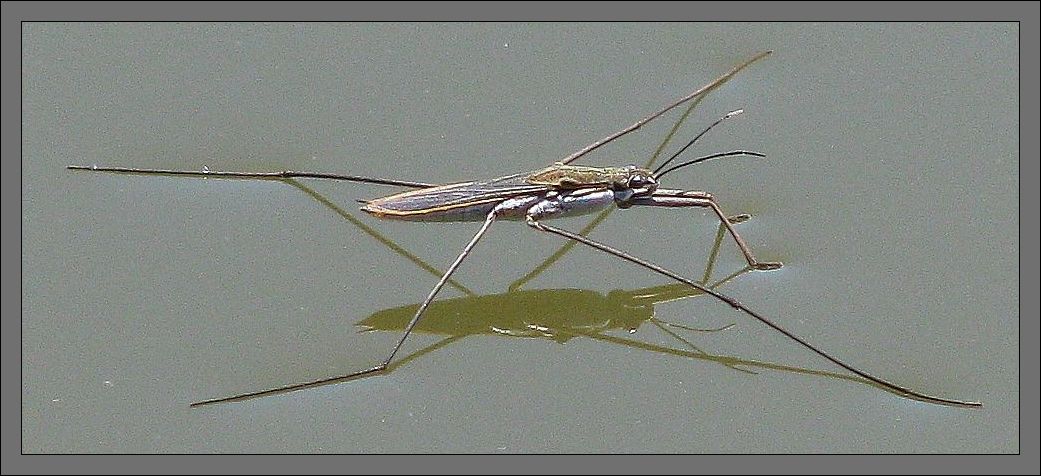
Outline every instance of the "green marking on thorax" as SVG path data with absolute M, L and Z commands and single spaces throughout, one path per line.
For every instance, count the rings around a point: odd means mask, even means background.
M 534 172 L 526 178 L 526 183 L 538 185 L 547 185 L 560 188 L 582 188 L 592 186 L 606 186 L 626 183 L 632 171 L 625 167 L 596 167 L 565 165 L 558 162 L 544 169 Z

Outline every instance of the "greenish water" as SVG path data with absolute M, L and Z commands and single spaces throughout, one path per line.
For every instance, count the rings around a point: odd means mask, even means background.
M 1017 27 L 1003 24 L 669 25 L 91 24 L 26 24 L 23 65 L 23 449 L 38 452 L 1016 452 L 1018 448 L 1018 246 L 1017 55 Z M 70 164 L 221 170 L 312 170 L 436 182 L 490 177 L 539 168 L 638 119 L 765 48 L 776 51 L 706 98 L 676 134 L 681 143 L 728 110 L 747 110 L 699 141 L 694 154 L 749 148 L 767 154 L 767 159 L 725 159 L 671 174 L 663 186 L 711 191 L 729 214 L 752 213 L 739 229 L 760 258 L 786 262 L 780 271 L 741 273 L 718 287 L 807 340 L 876 375 L 927 393 L 985 402 L 982 410 L 950 408 L 905 399 L 850 377 L 747 316 L 611 257 L 578 247 L 510 294 L 509 288 L 562 245 L 517 223 L 495 224 L 402 351 L 404 358 L 390 375 L 190 410 L 193 401 L 333 376 L 374 365 L 386 356 L 414 308 L 438 279 L 415 261 L 444 269 L 476 230 L 477 224 L 386 223 L 356 212 L 356 201 L 396 191 L 387 187 L 307 181 L 298 184 L 77 173 L 63 169 Z M 590 236 L 698 279 L 704 276 L 717 230 L 712 216 L 698 210 L 618 210 Z M 643 163 L 679 116 L 673 114 L 581 161 L 593 165 Z M 722 241 L 710 281 L 738 272 L 744 264 L 733 242 Z M 576 231 L 590 220 L 576 217 L 555 223 Z

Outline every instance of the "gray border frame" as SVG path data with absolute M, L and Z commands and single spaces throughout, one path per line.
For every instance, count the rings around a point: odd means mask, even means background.
M 21 197 L 21 97 L 21 21 L 162 21 L 221 20 L 230 21 L 335 19 L 346 21 L 464 20 L 527 21 L 565 20 L 569 21 L 748 20 L 765 21 L 811 20 L 820 21 L 1003 21 L 1020 22 L 1020 151 L 1038 151 L 1038 135 L 1021 133 L 1038 130 L 1038 2 L 976 2 L 945 4 L 938 11 L 934 3 L 914 2 L 847 3 L 737 2 L 632 3 L 628 2 L 575 3 L 542 2 L 466 3 L 462 2 L 338 3 L 254 3 L 247 10 L 234 3 L 3 2 L 2 6 L 3 44 L 2 116 L 4 169 L 3 180 L 3 263 L 20 263 L 3 267 L 3 318 L 2 469 L 3 474 L 59 472 L 122 474 L 127 473 L 207 472 L 228 473 L 316 472 L 394 472 L 476 474 L 495 468 L 516 468 L 516 472 L 635 473 L 675 473 L 697 471 L 823 474 L 872 472 L 1038 474 L 1038 407 L 1034 404 L 1020 405 L 1020 455 L 1000 457 L 972 456 L 661 456 L 653 455 L 620 457 L 494 456 L 448 457 L 393 456 L 389 457 L 350 456 L 336 457 L 267 456 L 245 457 L 160 456 L 172 464 L 157 464 L 156 457 L 21 455 L 20 379 L 20 327 L 11 316 L 20 315 L 22 257 L 15 257 L 15 242 L 21 244 Z M 1019 242 L 1038 243 L 1038 160 L 1026 160 L 1020 164 L 1020 217 Z M 1020 249 L 1020 316 L 1038 316 L 1037 246 Z M 1037 402 L 1038 353 L 1021 353 L 1021 401 Z M 1020 335 L 1032 339 L 1039 335 L 1037 318 L 1021 319 Z M 502 458 L 517 458 L 517 465 L 503 464 Z

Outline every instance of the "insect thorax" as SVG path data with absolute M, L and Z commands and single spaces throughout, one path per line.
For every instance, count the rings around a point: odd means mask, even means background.
M 593 167 L 564 165 L 559 162 L 544 169 L 531 173 L 526 179 L 527 184 L 546 185 L 559 188 L 571 189 L 598 186 L 607 186 L 611 188 L 617 188 L 626 187 L 631 175 L 641 171 L 636 166 L 616 167 Z

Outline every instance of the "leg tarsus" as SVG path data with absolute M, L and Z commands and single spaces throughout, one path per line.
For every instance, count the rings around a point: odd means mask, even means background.
M 745 222 L 751 218 L 751 214 L 738 214 L 728 217 L 727 220 L 732 224 L 737 224 Z
M 758 271 L 776 270 L 782 267 L 782 263 L 778 262 L 760 262 L 752 253 L 750 249 L 733 227 L 731 221 L 723 212 L 711 195 L 706 194 L 706 197 L 699 200 L 711 208 L 726 227 L 748 262 L 749 266 Z M 740 219 L 743 215 L 736 215 Z
M 386 363 L 381 364 L 361 371 L 346 375 L 309 381 L 261 391 L 252 392 L 226 397 L 215 398 L 201 401 L 190 404 L 190 407 L 198 407 L 221 403 L 236 402 L 262 397 L 286 393 L 309 388 L 354 380 L 381 375 L 386 371 L 388 367 Z
M 758 261 L 753 265 L 753 269 L 757 271 L 768 271 L 780 269 L 784 264 L 780 262 L 766 262 Z

